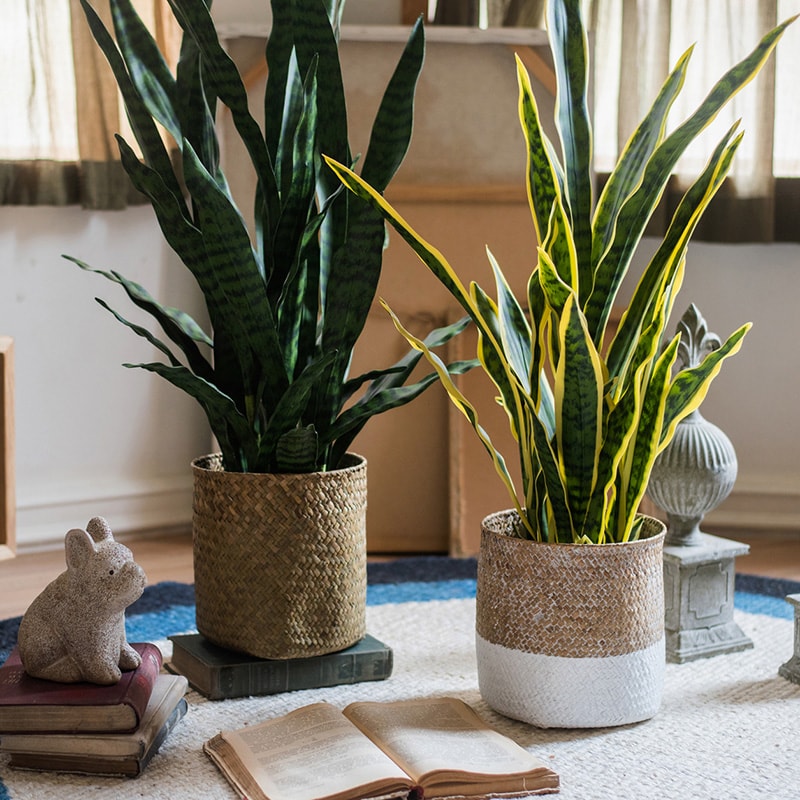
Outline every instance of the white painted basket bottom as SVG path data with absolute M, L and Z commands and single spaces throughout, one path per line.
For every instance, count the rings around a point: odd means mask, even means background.
M 593 728 L 623 725 L 651 718 L 660 708 L 665 672 L 665 643 L 663 639 L 646 649 L 629 654 L 602 658 L 569 658 L 516 651 L 487 641 L 476 633 L 476 646 L 479 690 L 488 705 L 500 714 L 544 728 Z

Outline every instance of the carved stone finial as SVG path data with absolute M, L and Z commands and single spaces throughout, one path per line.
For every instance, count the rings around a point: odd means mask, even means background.
M 709 332 L 706 322 L 696 305 L 692 303 L 681 318 L 676 327 L 676 332 L 680 334 L 680 341 L 678 346 L 677 363 L 683 368 L 691 368 L 699 365 L 708 354 L 721 347 L 721 338 L 714 333 Z
M 734 447 L 725 433 L 695 410 L 678 425 L 673 439 L 657 459 L 652 471 L 647 493 L 668 515 L 667 545 L 695 545 L 701 542 L 700 524 L 705 515 L 715 508 L 728 496 L 736 480 L 738 465 Z M 678 360 L 682 368 L 691 368 L 699 365 L 708 354 L 721 346 L 721 340 L 716 334 L 709 332 L 705 320 L 696 306 L 691 304 L 675 328 L 681 336 L 678 351 Z
M 656 460 L 648 487 L 648 494 L 667 513 L 668 529 L 664 549 L 665 619 L 666 656 L 668 661 L 680 663 L 752 648 L 753 644 L 734 620 L 735 557 L 748 553 L 749 546 L 701 532 L 700 525 L 705 515 L 725 499 L 733 487 L 737 472 L 736 454 L 727 435 L 695 410 L 679 423 L 672 440 Z M 708 331 L 706 323 L 696 306 L 692 303 L 676 326 L 680 336 L 677 363 L 680 370 L 699 366 L 708 355 L 722 346 L 719 337 Z

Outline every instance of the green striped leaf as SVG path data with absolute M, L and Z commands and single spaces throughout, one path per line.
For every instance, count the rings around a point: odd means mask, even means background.
M 520 385 L 522 391 L 529 393 L 531 388 L 529 371 L 531 359 L 531 329 L 524 312 L 516 299 L 500 266 L 491 252 L 487 247 L 487 255 L 494 275 L 497 297 L 497 311 L 499 331 L 506 358 Z
M 531 359 L 529 373 L 532 404 L 551 437 L 555 430 L 555 414 L 552 393 L 544 367 L 547 346 L 546 337 L 548 329 L 548 320 L 551 315 L 540 280 L 541 268 L 537 265 L 529 278 L 527 290 L 528 302 L 528 309 L 531 321 L 532 338 L 531 343 Z
M 326 236 L 325 243 L 333 247 L 321 276 L 321 291 L 324 301 L 320 340 L 324 348 L 338 351 L 342 354 L 334 365 L 330 390 L 320 391 L 315 401 L 318 418 L 332 424 L 341 407 L 341 394 L 333 390 L 333 386 L 341 387 L 346 381 L 350 361 L 349 354 L 363 330 L 379 281 L 382 263 L 382 248 L 385 236 L 383 221 L 379 213 L 365 203 L 350 203 L 343 205 L 339 200 L 331 213 L 346 221 L 343 240 L 332 240 Z M 424 35 L 420 21 L 414 28 L 382 99 L 373 127 L 363 170 L 363 175 L 382 191 L 392 178 L 403 159 L 408 148 L 412 129 L 414 92 L 424 56 Z M 319 146 L 328 154 L 327 144 L 322 141 Z M 340 191 L 341 187 L 331 172 L 331 178 Z
M 477 348 L 478 359 L 488 377 L 492 380 L 499 392 L 501 403 L 509 418 L 512 433 L 515 439 L 519 440 L 521 421 L 525 413 L 524 406 L 527 402 L 526 393 L 522 388 L 520 379 L 508 359 L 508 351 L 501 345 L 497 345 L 503 341 L 502 324 L 499 318 L 496 304 L 476 283 L 471 286 L 474 301 L 482 319 L 483 327 L 493 333 L 490 337 L 479 333 Z
M 548 225 L 547 233 L 542 247 L 547 253 L 560 279 L 576 291 L 580 290 L 581 282 L 578 261 L 573 232 L 562 202 L 562 198 L 559 194 L 554 202 Z
M 117 137 L 123 166 L 137 189 L 149 198 L 165 240 L 197 278 L 204 295 L 210 295 L 216 286 L 216 281 L 213 275 L 202 269 L 204 254 L 203 236 L 201 230 L 190 220 L 184 216 L 182 204 L 165 184 L 160 173 L 139 161 L 132 149 L 121 137 Z M 212 324 L 216 323 L 212 316 Z
M 105 56 L 111 68 L 123 99 L 130 124 L 145 160 L 160 176 L 167 190 L 173 197 L 173 202 L 179 205 L 182 215 L 188 218 L 189 214 L 183 201 L 182 188 L 174 172 L 171 161 L 155 123 L 129 75 L 124 61 L 113 39 L 97 14 L 87 0 L 81 0 L 81 4 L 92 34 Z
M 616 163 L 600 196 L 594 215 L 593 224 L 592 265 L 598 264 L 612 242 L 620 210 L 624 203 L 638 187 L 646 165 L 655 148 L 663 141 L 668 114 L 684 85 L 688 63 L 693 49 L 689 48 L 681 57 L 663 85 L 653 104 L 626 144 Z M 592 331 L 595 342 L 599 341 L 599 331 Z
M 320 0 L 292 0 L 293 43 L 301 74 L 307 74 L 314 60 L 318 60 L 317 78 L 319 86 L 318 101 L 319 116 L 326 121 L 317 132 L 320 152 L 346 162 L 350 163 L 345 95 L 339 58 L 337 35 L 326 13 L 320 13 Z
M 574 296 L 570 296 L 564 308 L 559 328 L 560 353 L 555 376 L 556 430 L 558 454 L 572 520 L 579 536 L 584 533 L 576 525 L 585 518 L 597 479 L 597 457 L 602 442 L 603 376 L 600 357 L 593 344 L 581 312 Z
M 145 328 L 126 319 L 100 298 L 95 298 L 96 302 L 115 317 L 119 322 L 127 327 L 137 335 L 143 338 L 166 356 L 172 366 L 180 366 L 181 362 L 164 342 L 160 341 L 155 335 Z M 209 370 L 207 375 L 211 376 L 211 371 Z
M 374 416 L 404 405 L 414 400 L 430 387 L 440 381 L 436 372 L 429 374 L 412 384 L 391 386 L 370 392 L 369 397 L 362 398 L 355 404 L 342 411 L 324 437 L 330 444 L 330 461 L 336 464 L 347 451 L 368 420 Z M 450 376 L 460 375 L 474 368 L 476 361 L 469 360 L 448 363 L 445 368 Z
M 706 395 L 711 383 L 718 373 L 724 360 L 735 354 L 740 350 L 743 338 L 752 326 L 749 322 L 735 331 L 717 350 L 710 352 L 698 366 L 681 370 L 670 385 L 663 416 L 664 422 L 659 443 L 659 451 L 664 449 L 671 441 L 678 423 L 699 407 Z
M 537 241 L 543 242 L 547 232 L 552 212 L 553 206 L 560 194 L 560 189 L 557 171 L 552 157 L 553 148 L 542 128 L 537 105 L 528 73 L 518 56 L 517 59 L 517 73 L 519 88 L 519 116 L 526 143 L 527 153 L 526 185 Z
M 131 79 L 150 114 L 179 142 L 182 137 L 181 125 L 176 112 L 177 103 L 176 82 L 148 28 L 138 16 L 130 0 L 110 0 L 110 5 L 116 38 Z
M 318 435 L 313 425 L 295 428 L 283 434 L 278 440 L 275 450 L 276 471 L 286 473 L 309 473 L 317 471 L 318 455 Z
M 585 31 L 582 21 L 580 0 L 565 0 L 561 3 L 547 2 L 547 26 L 553 57 L 560 67 L 556 72 L 557 82 L 557 123 L 562 145 L 566 187 L 564 200 L 572 232 L 570 239 L 577 266 L 577 278 L 573 282 L 582 304 L 591 291 L 593 283 L 592 254 L 592 234 L 593 182 L 591 161 L 592 147 L 592 135 L 587 102 L 588 90 L 588 50 Z
M 540 467 L 544 491 L 541 496 L 543 507 L 524 510 L 528 527 L 532 530 L 544 530 L 547 534 L 547 541 L 567 543 L 574 541 L 574 528 L 565 481 L 549 436 L 545 427 L 536 415 L 530 416 L 533 443 L 538 463 Z M 535 525 L 531 517 L 536 517 Z
M 220 186 L 226 186 L 226 180 L 220 168 L 220 149 L 216 134 L 215 120 L 213 111 L 216 107 L 217 96 L 204 83 L 202 75 L 202 60 L 196 44 L 189 36 L 183 36 L 176 72 L 176 111 L 183 136 L 191 143 L 201 161 Z
M 203 0 L 168 0 L 176 19 L 185 33 L 193 39 L 202 57 L 204 75 L 210 87 L 222 103 L 230 109 L 232 120 L 250 156 L 259 182 L 268 184 L 274 180 L 273 169 L 259 125 L 250 113 L 246 90 L 236 66 L 218 39 L 214 22 Z
M 301 74 L 306 74 L 313 60 L 318 59 L 317 77 L 318 85 L 318 114 L 323 123 L 317 129 L 317 146 L 320 153 L 333 157 L 346 164 L 352 163 L 348 139 L 348 126 L 345 97 L 339 58 L 337 36 L 326 13 L 321 13 L 320 0 L 293 0 L 293 39 L 297 60 Z M 329 280 L 328 274 L 338 251 L 346 242 L 351 198 L 343 193 L 331 206 L 321 226 L 320 261 L 320 287 L 324 303 Z M 339 183 L 329 171 L 320 169 L 317 182 L 318 201 L 323 204 L 331 195 L 340 190 Z
M 198 343 L 213 348 L 213 342 L 205 332 L 191 316 L 179 309 L 163 305 L 154 299 L 149 292 L 139 284 L 127 279 L 115 271 L 107 271 L 94 268 L 74 257 L 64 256 L 85 271 L 101 275 L 111 281 L 120 285 L 134 304 L 153 317 L 167 335 L 180 349 L 185 356 L 191 369 L 206 380 L 211 380 L 213 369 L 197 347 Z M 134 327 L 121 318 L 102 301 L 97 300 L 129 327 Z M 173 360 L 172 354 L 156 341 L 149 339 Z
M 678 159 L 702 130 L 709 125 L 728 101 L 753 79 L 771 53 L 787 26 L 793 20 L 788 20 L 762 38 L 757 47 L 745 58 L 725 73 L 698 108 L 674 131 L 665 138 L 653 153 L 646 165 L 641 183 L 636 191 L 626 200 L 619 213 L 613 241 L 596 267 L 594 288 L 585 309 L 591 330 L 598 331 L 604 328 L 623 278 L 627 271 L 631 259 Z
M 636 516 L 647 485 L 658 450 L 658 445 L 662 430 L 664 410 L 670 386 L 670 376 L 677 352 L 677 336 L 658 359 L 645 389 L 640 417 L 636 430 L 636 434 L 627 450 L 621 475 L 622 480 L 617 501 L 617 530 L 614 539 L 621 542 L 628 541 L 633 533 Z
M 413 127 L 415 90 L 424 60 L 425 48 L 424 26 L 420 17 L 413 26 L 409 38 L 382 98 L 373 126 L 362 170 L 362 177 L 380 192 L 384 191 L 402 163 L 409 147 Z
M 195 375 L 183 366 L 174 366 L 157 363 L 124 364 L 128 368 L 140 368 L 157 374 L 196 399 L 205 411 L 210 427 L 222 450 L 225 469 L 233 471 L 248 471 L 248 465 L 256 464 L 256 451 L 251 447 L 252 437 L 249 433 L 249 424 L 231 399 L 219 391 L 215 386 Z
M 630 537 L 632 533 L 630 512 L 630 502 L 634 503 L 634 513 L 638 508 L 639 498 L 630 498 L 631 471 L 634 465 L 634 456 L 637 446 L 641 447 L 640 435 L 657 424 L 660 428 L 661 420 L 653 421 L 647 417 L 648 410 L 646 406 L 648 387 L 652 388 L 652 376 L 660 370 L 665 370 L 667 380 L 676 356 L 676 342 L 670 343 L 662 357 L 662 364 L 658 365 L 660 343 L 668 314 L 668 303 L 665 295 L 658 306 L 658 312 L 640 338 L 629 368 L 629 376 L 617 393 L 622 394 L 617 405 L 612 398 L 606 398 L 611 405 L 604 434 L 603 449 L 599 462 L 598 487 L 604 486 L 604 497 L 613 497 L 613 505 L 607 505 L 601 530 L 613 541 L 620 541 L 622 537 Z M 652 466 L 652 461 L 645 461 L 647 476 Z M 592 513 L 597 511 L 597 503 Z
M 405 329 L 399 319 L 389 307 L 384 304 L 396 328 L 414 348 L 420 350 L 436 372 L 452 403 L 465 417 L 473 428 L 484 447 L 492 459 L 496 471 L 507 490 L 515 508 L 526 526 L 526 514 L 519 501 L 513 480 L 507 468 L 504 458 L 494 446 L 489 435 L 480 424 L 477 412 L 458 388 L 449 373 L 443 361 L 419 339 Z
M 316 59 L 314 59 L 305 80 L 301 106 L 291 109 L 290 124 L 286 137 L 291 134 L 291 140 L 285 143 L 284 152 L 288 163 L 281 166 L 281 187 L 280 208 L 269 244 L 269 267 L 267 271 L 267 292 L 273 309 L 285 304 L 284 316 L 290 320 L 288 324 L 284 321 L 284 328 L 295 332 L 294 317 L 299 313 L 297 297 L 286 300 L 286 288 L 294 286 L 292 278 L 298 269 L 304 254 L 301 248 L 306 241 L 303 235 L 309 219 L 314 212 L 314 198 L 317 173 L 316 157 L 316 133 L 318 125 Z
M 260 431 L 260 437 L 258 443 L 258 468 L 251 471 L 270 472 L 281 471 L 277 459 L 276 448 L 279 441 L 286 433 L 298 427 L 310 424 L 306 418 L 306 411 L 315 386 L 321 381 L 325 381 L 336 354 L 329 353 L 321 356 L 307 365 L 302 371 L 288 386 L 280 398 L 269 405 L 270 415 Z M 328 465 L 323 464 L 317 468 L 325 469 Z
M 224 321 L 225 329 L 236 332 L 236 355 L 245 386 L 254 386 L 263 375 L 273 388 L 272 396 L 280 392 L 286 381 L 283 362 L 265 289 L 245 224 L 238 210 L 205 169 L 188 143 L 184 148 L 184 174 L 187 187 L 195 199 L 196 214 L 203 230 L 202 242 L 205 258 L 199 261 L 194 274 L 201 273 L 215 289 L 206 295 L 210 314 L 217 324 Z
M 658 296 L 672 284 L 678 264 L 682 262 L 687 245 L 700 219 L 729 172 L 733 157 L 741 141 L 741 133 L 734 136 L 738 123 L 729 129 L 718 144 L 705 169 L 684 194 L 675 211 L 664 238 L 642 274 L 630 302 L 624 312 L 613 340 L 610 346 L 607 360 L 611 377 L 621 374 L 642 329 L 650 323 Z
M 605 416 L 602 445 L 598 457 L 596 486 L 582 524 L 582 532 L 600 544 L 606 539 L 613 540 L 616 527 L 612 523 L 611 516 L 616 500 L 616 488 L 620 465 L 635 434 L 641 413 L 643 373 L 647 365 L 642 363 L 635 378 L 629 382 L 627 389 L 616 403 L 606 400 L 611 405 Z
M 562 280 L 550 256 L 543 248 L 539 248 L 539 262 L 538 266 L 539 282 L 544 294 L 548 308 L 555 313 L 556 317 L 560 317 L 569 299 L 575 296 L 572 285 Z

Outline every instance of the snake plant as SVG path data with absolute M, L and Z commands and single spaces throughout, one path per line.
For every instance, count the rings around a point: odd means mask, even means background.
M 494 298 L 473 281 L 467 288 L 444 256 L 412 229 L 369 182 L 340 163 L 329 161 L 345 185 L 379 210 L 472 318 L 479 332 L 478 358 L 497 390 L 518 447 L 522 485 L 518 491 L 503 457 L 482 427 L 475 410 L 435 354 L 393 315 L 397 329 L 435 365 L 454 405 L 466 416 L 490 455 L 521 519 L 519 536 L 548 542 L 605 543 L 638 539 L 642 520 L 638 511 L 655 458 L 671 440 L 678 422 L 699 406 L 723 361 L 738 351 L 749 325 L 744 325 L 694 367 L 676 368 L 679 337 L 665 343 L 663 334 L 683 278 L 689 239 L 727 173 L 742 135 L 735 126 L 725 133 L 699 176 L 685 192 L 656 251 L 642 271 L 628 307 L 618 306 L 618 291 L 646 227 L 680 155 L 734 94 L 752 79 L 769 56 L 790 20 L 768 33 L 750 55 L 724 74 L 696 111 L 667 135 L 666 117 L 684 82 L 691 50 L 680 57 L 649 110 L 628 141 L 596 203 L 593 184 L 592 137 L 588 107 L 588 50 L 579 0 L 555 0 L 547 6 L 547 23 L 557 82 L 556 122 L 561 154 L 544 133 L 529 76 L 518 58 L 519 115 L 527 146 L 527 192 L 538 244 L 525 298 L 514 297 L 498 262 L 488 253 L 496 284 Z M 623 311 L 618 326 L 610 323 L 614 308 Z
M 369 417 L 409 402 L 438 379 L 435 371 L 415 383 L 406 383 L 422 354 L 412 349 L 398 363 L 350 378 L 349 370 L 354 346 L 365 324 L 381 270 L 386 225 L 380 215 L 345 191 L 320 157 L 322 152 L 352 164 L 338 42 L 343 0 L 272 0 L 272 26 L 266 49 L 267 71 L 263 131 L 249 111 L 246 87 L 217 35 L 206 0 L 168 0 L 183 35 L 179 61 L 174 75 L 130 0 L 110 0 L 113 35 L 87 0 L 80 0 L 91 31 L 113 70 L 142 157 L 121 136 L 117 137 L 122 163 L 134 186 L 149 199 L 165 239 L 195 278 L 206 302 L 211 334 L 183 311 L 162 305 L 144 288 L 113 270 L 93 269 L 79 258 L 67 259 L 120 285 L 133 303 L 156 320 L 169 343 L 97 300 L 120 321 L 164 354 L 165 363 L 125 364 L 155 372 L 199 402 L 221 449 L 225 470 L 258 472 L 306 472 L 335 468 Z M 377 112 L 362 173 L 382 192 L 405 157 L 412 130 L 415 88 L 424 58 L 424 31 L 420 20 L 413 28 Z M 256 231 L 251 235 L 221 169 L 214 114 L 219 105 L 226 105 L 258 179 L 253 204 Z M 425 346 L 438 347 L 464 327 L 466 320 L 431 332 Z M 177 165 L 163 142 L 160 125 L 177 146 Z M 464 363 L 450 366 L 455 373 L 470 366 Z

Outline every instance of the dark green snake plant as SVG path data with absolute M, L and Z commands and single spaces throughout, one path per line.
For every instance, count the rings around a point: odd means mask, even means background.
M 381 215 L 346 191 L 321 159 L 322 152 L 352 166 L 338 44 L 342 0 L 272 0 L 273 23 L 266 50 L 268 77 L 264 99 L 264 131 L 249 112 L 247 93 L 237 69 L 220 42 L 205 0 L 168 0 L 183 33 L 179 62 L 174 76 L 129 0 L 110 0 L 113 36 L 87 0 L 80 0 L 92 33 L 113 70 L 142 157 L 121 137 L 117 137 L 123 165 L 135 187 L 149 199 L 165 239 L 195 278 L 206 303 L 210 333 L 183 311 L 162 305 L 144 288 L 113 270 L 93 269 L 75 257 L 69 260 L 120 285 L 131 301 L 159 324 L 163 338 L 128 320 L 98 299 L 116 318 L 163 353 L 165 362 L 127 365 L 155 372 L 199 402 L 221 449 L 226 470 L 257 472 L 306 472 L 334 469 L 370 417 L 411 401 L 438 379 L 435 371 L 414 383 L 406 383 L 422 354 L 412 349 L 400 362 L 351 378 L 349 372 L 353 349 L 367 319 L 380 274 L 386 230 Z M 418 20 L 390 80 L 375 119 L 361 174 L 383 192 L 405 157 L 412 130 L 415 89 L 424 58 L 424 29 Z M 253 205 L 255 232 L 251 235 L 221 169 L 214 114 L 220 105 L 226 106 L 251 161 L 257 182 Z M 425 346 L 441 346 L 469 322 L 465 320 L 431 332 Z M 176 160 L 165 145 L 158 126 L 167 131 L 177 148 Z M 470 362 L 450 365 L 454 374 L 469 368 Z

